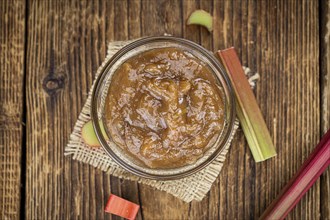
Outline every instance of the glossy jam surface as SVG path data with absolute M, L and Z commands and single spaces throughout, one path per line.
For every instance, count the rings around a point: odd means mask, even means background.
M 112 78 L 105 104 L 105 115 L 108 129 L 114 142 L 135 158 L 151 168 L 174 168 L 193 163 L 202 156 L 205 151 L 222 130 L 224 125 L 224 103 L 221 91 L 216 84 L 216 79 L 206 65 L 190 53 L 177 48 L 169 48 L 152 49 L 129 59 L 117 69 Z

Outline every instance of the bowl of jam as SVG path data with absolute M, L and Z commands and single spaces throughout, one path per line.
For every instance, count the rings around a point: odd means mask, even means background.
M 180 38 L 166 36 L 164 37 L 151 37 L 140 39 L 129 44 L 117 52 L 105 65 L 101 73 L 98 77 L 93 91 L 91 115 L 95 132 L 102 146 L 108 155 L 120 166 L 130 172 L 141 177 L 162 180 L 182 178 L 199 171 L 209 164 L 220 154 L 228 140 L 232 131 L 235 115 L 234 95 L 228 76 L 216 58 L 208 51 L 196 43 Z M 101 122 L 105 129 L 105 134 L 101 132 Z

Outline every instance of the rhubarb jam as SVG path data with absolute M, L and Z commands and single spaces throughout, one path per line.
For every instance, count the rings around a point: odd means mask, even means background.
M 190 53 L 181 49 L 169 47 L 149 50 L 127 60 L 117 69 L 112 77 L 105 105 L 105 114 L 107 126 L 113 141 L 136 159 L 144 163 L 148 168 L 173 168 L 191 164 L 201 157 L 218 136 L 224 127 L 224 101 L 221 90 L 217 84 L 215 77 L 205 63 L 198 59 Z

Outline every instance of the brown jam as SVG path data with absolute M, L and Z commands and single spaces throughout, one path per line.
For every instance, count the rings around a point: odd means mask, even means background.
M 224 125 L 224 102 L 221 91 L 216 84 L 216 80 L 207 65 L 188 52 L 181 49 L 168 47 L 168 48 L 153 49 L 135 56 L 129 59 L 117 69 L 112 78 L 105 106 L 107 125 L 113 141 L 131 155 L 151 168 L 173 168 L 191 164 L 201 157 L 211 143 L 219 134 L 222 130 Z

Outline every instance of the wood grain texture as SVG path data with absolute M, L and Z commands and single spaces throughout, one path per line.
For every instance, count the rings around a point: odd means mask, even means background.
M 23 91 L 24 79 L 24 53 L 25 31 L 25 1 L 9 1 L 5 0 L 0 2 L 0 219 L 19 219 L 20 215 L 21 184 L 21 164 L 23 132 L 24 132 L 23 117 L 24 113 L 23 109 L 24 99 Z
M 94 77 L 94 73 L 106 55 L 107 42 L 114 39 L 114 3 L 106 1 L 29 1 L 27 56 L 27 68 L 26 77 L 28 82 L 26 86 L 27 94 L 27 147 L 26 194 L 25 215 L 26 219 L 112 219 L 103 210 L 107 199 L 110 193 L 112 184 L 110 176 L 90 166 L 73 161 L 69 158 L 63 158 L 64 148 L 89 91 Z
M 11 219 L 19 217 L 19 185 L 21 172 L 26 172 L 24 213 L 26 219 L 120 219 L 102 211 L 111 192 L 141 205 L 137 219 L 257 219 L 298 169 L 319 140 L 320 134 L 329 128 L 329 56 L 324 54 L 329 51 L 329 45 L 326 41 L 325 25 L 329 8 L 324 1 L 222 0 L 178 0 L 142 1 L 138 0 L 88 1 L 73 0 L 61 1 L 26 0 L 27 14 L 27 35 L 24 34 L 25 1 L 11 3 L 0 1 L 0 55 L 1 66 L 0 99 L 1 103 L 0 150 L 1 155 L 0 204 L 1 220 L 4 216 Z M 241 129 L 236 136 L 222 171 L 207 195 L 201 202 L 185 203 L 166 193 L 141 184 L 116 178 L 90 166 L 72 160 L 63 156 L 65 146 L 92 84 L 96 70 L 106 55 L 107 43 L 114 40 L 124 40 L 147 36 L 162 35 L 166 33 L 192 40 L 213 51 L 235 45 L 243 64 L 260 73 L 261 78 L 255 93 L 278 153 L 277 158 L 255 164 Z M 329 169 L 289 215 L 287 219 L 329 219 Z M 185 25 L 186 19 L 193 10 L 202 8 L 214 15 L 214 31 L 210 33 L 202 27 Z M 22 106 L 26 102 L 26 147 L 22 140 Z M 26 148 L 26 170 L 20 171 L 21 147 Z M 24 39 L 26 39 L 26 83 L 24 79 Z M 26 92 L 26 101 L 23 96 L 23 85 Z
M 325 1 L 321 1 L 320 8 L 320 55 L 320 59 L 321 95 L 321 134 L 325 134 L 330 128 L 330 0 Z M 329 220 L 330 218 L 330 168 L 321 176 L 321 190 L 320 194 L 321 198 L 321 218 Z

